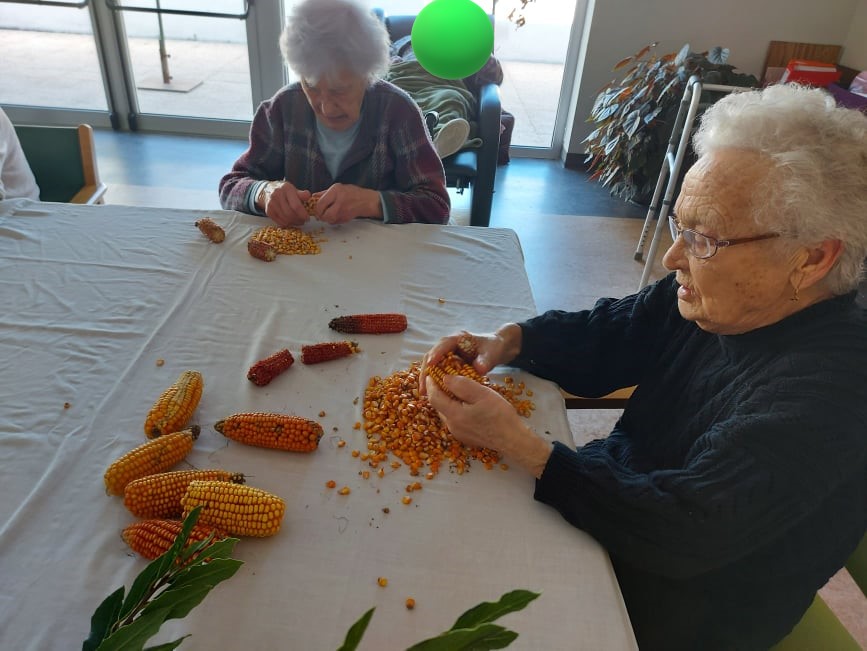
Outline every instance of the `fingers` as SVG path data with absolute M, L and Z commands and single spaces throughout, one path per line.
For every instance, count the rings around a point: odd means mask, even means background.
M 299 191 L 290 183 L 285 182 L 266 195 L 265 214 L 281 227 L 298 226 L 308 222 L 309 216 L 302 202 L 309 197 L 309 190 Z
M 426 394 L 426 386 L 425 379 L 427 375 L 427 368 L 436 365 L 445 357 L 447 353 L 457 350 L 457 342 L 464 333 L 456 333 L 442 339 L 431 349 L 423 357 L 419 373 L 420 383 L 419 390 L 422 396 Z

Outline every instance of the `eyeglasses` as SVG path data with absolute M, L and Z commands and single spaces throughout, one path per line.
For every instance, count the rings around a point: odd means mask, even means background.
M 707 259 L 712 257 L 718 252 L 719 248 L 779 237 L 780 233 L 769 233 L 751 237 L 723 240 L 719 240 L 690 229 L 685 229 L 678 226 L 674 217 L 669 215 L 669 223 L 673 240 L 677 240 L 678 236 L 683 236 L 685 246 L 688 253 L 697 259 Z

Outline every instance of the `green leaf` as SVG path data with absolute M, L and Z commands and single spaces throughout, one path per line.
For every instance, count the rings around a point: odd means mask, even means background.
M 343 644 L 337 651 L 355 651 L 375 611 L 375 606 L 366 612 L 363 616 L 352 625 L 348 631 Z
M 214 586 L 234 575 L 244 562 L 234 559 L 219 558 L 213 559 L 209 562 L 190 566 L 172 581 L 170 589 L 162 594 L 168 594 L 178 589 L 191 585 L 207 585 Z
M 492 623 L 486 623 L 472 628 L 452 629 L 443 633 L 436 637 L 422 641 L 408 648 L 407 651 L 486 651 L 505 648 L 517 638 L 518 634 L 503 627 Z
M 150 563 L 135 579 L 124 602 L 119 619 L 123 620 L 127 618 L 141 602 L 145 598 L 152 592 L 158 580 L 170 572 L 175 565 L 175 561 L 185 546 L 190 533 L 198 518 L 201 508 L 200 506 L 194 508 L 184 521 L 181 530 L 171 548 L 165 553 Z
M 183 618 L 196 606 L 203 600 L 214 586 L 209 584 L 191 584 L 178 589 L 168 590 L 162 593 L 145 607 L 136 621 L 149 616 L 153 613 L 163 613 L 163 620 Z
M 483 602 L 463 613 L 453 625 L 452 629 L 471 628 L 483 623 L 492 622 L 506 614 L 521 610 L 542 594 L 520 589 L 503 594 L 498 602 Z
M 147 647 L 144 651 L 171 651 L 179 646 L 183 641 L 185 639 L 191 636 L 188 634 L 174 641 L 164 644 L 156 646 L 151 647 Z
M 82 651 L 95 651 L 102 640 L 106 638 L 111 627 L 118 619 L 124 597 L 125 587 L 123 585 L 103 600 L 103 601 L 96 609 L 91 618 L 91 628 L 89 636 L 84 642 L 82 647 Z
M 170 609 L 166 608 L 150 612 L 146 615 L 143 614 L 130 623 L 121 627 L 101 643 L 96 651 L 140 651 L 148 639 L 155 635 L 165 620 Z

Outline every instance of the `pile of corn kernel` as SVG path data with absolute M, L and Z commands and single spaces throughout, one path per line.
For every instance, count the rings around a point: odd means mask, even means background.
M 493 449 L 467 447 L 452 436 L 426 397 L 418 393 L 420 363 L 413 363 L 409 369 L 398 371 L 384 378 L 377 376 L 371 378 L 366 389 L 363 406 L 364 428 L 368 440 L 366 453 L 360 454 L 360 459 L 374 469 L 388 461 L 389 453 L 393 454 L 410 469 L 410 475 L 417 476 L 426 468 L 426 479 L 432 479 L 444 464 L 454 472 L 462 474 L 469 469 L 471 459 L 478 460 L 489 470 L 499 463 L 499 454 Z M 527 417 L 536 406 L 530 399 L 521 397 L 524 393 L 524 385 L 507 376 L 502 386 L 485 379 L 485 385 L 499 392 L 522 416 Z M 401 463 L 392 461 L 391 467 L 399 467 Z
M 319 237 L 323 231 L 319 230 L 309 234 L 295 227 L 282 228 L 267 226 L 257 230 L 252 234 L 251 239 L 264 242 L 273 246 L 277 253 L 289 255 L 309 255 L 321 253 L 319 242 L 326 241 Z

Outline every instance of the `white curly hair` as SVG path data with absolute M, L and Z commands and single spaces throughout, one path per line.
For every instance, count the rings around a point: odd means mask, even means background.
M 285 64 L 305 80 L 313 83 L 336 74 L 342 70 L 348 70 L 371 83 L 386 72 L 389 64 L 389 36 L 383 22 L 367 8 L 353 0 L 304 0 L 294 7 L 287 19 L 287 23 L 278 41 Z
M 722 149 L 737 148 L 758 152 L 773 161 L 773 172 L 755 189 L 752 218 L 761 229 L 780 233 L 796 245 L 806 245 L 830 239 L 843 241 L 843 253 L 824 281 L 833 294 L 843 294 L 856 288 L 863 276 L 867 245 L 867 115 L 851 109 L 837 107 L 833 98 L 825 90 L 789 84 L 777 84 L 764 89 L 729 94 L 708 108 L 693 139 L 694 150 L 700 156 Z

